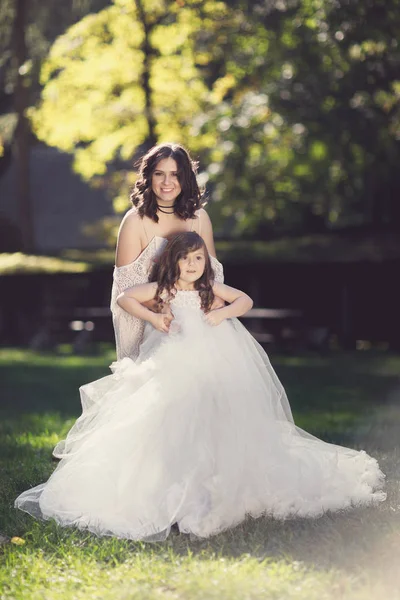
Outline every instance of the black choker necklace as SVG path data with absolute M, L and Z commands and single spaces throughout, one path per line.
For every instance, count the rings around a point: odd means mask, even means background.
M 157 209 L 161 212 L 165 214 L 174 214 L 175 210 L 175 203 L 173 206 L 167 207 L 161 207 L 161 206 L 157 204 Z M 168 210 L 165 210 L 165 208 L 168 208 Z M 172 211 L 170 210 L 171 208 L 172 210 Z

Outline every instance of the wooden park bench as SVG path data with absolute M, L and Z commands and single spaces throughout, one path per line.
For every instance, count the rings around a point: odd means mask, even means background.
M 112 331 L 111 312 L 109 307 L 48 307 L 43 312 L 41 326 L 30 342 L 30 347 L 38 350 L 54 348 L 57 344 L 68 343 L 73 345 L 74 351 L 83 352 L 89 343 L 95 341 L 111 341 L 113 337 Z M 302 311 L 294 309 L 252 308 L 247 314 L 240 318 L 246 327 L 259 343 L 271 345 L 279 349 L 285 350 L 298 343 L 303 334 L 304 327 Z
M 254 308 L 240 318 L 249 331 L 260 344 L 265 344 L 272 345 L 279 349 L 287 349 L 292 345 L 300 342 L 303 337 L 304 329 L 304 325 L 303 312 L 298 309 L 255 308 Z
M 66 343 L 72 344 L 75 352 L 83 352 L 90 342 L 97 341 L 112 340 L 112 331 L 111 312 L 109 307 L 55 307 L 49 306 L 43 310 L 41 324 L 37 332 L 30 341 L 29 346 L 34 349 L 40 350 L 53 348 L 59 344 Z

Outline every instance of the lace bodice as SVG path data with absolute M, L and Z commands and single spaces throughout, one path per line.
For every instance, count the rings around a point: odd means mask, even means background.
M 154 236 L 147 246 L 142 252 L 137 259 L 127 265 L 114 268 L 112 292 L 111 297 L 111 306 L 116 342 L 117 359 L 119 360 L 125 357 L 137 358 L 139 351 L 139 347 L 143 336 L 144 322 L 132 316 L 119 307 L 116 301 L 118 295 L 131 286 L 140 284 L 147 283 L 153 262 L 162 252 L 168 240 L 159 236 Z M 223 282 L 224 278 L 222 264 L 215 258 L 211 256 L 211 262 L 216 282 Z M 174 298 L 174 303 L 178 300 Z M 183 292 L 184 295 L 189 292 Z M 188 294 L 193 296 L 196 294 Z
M 188 291 L 178 290 L 173 298 L 170 302 L 170 306 L 173 308 L 188 308 L 201 309 L 201 302 L 200 297 L 198 291 Z

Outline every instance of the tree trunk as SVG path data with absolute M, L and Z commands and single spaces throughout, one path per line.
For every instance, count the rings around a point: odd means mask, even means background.
M 31 200 L 30 195 L 30 170 L 29 166 L 30 150 L 30 126 L 26 114 L 29 98 L 29 84 L 23 67 L 27 59 L 27 51 L 25 35 L 27 4 L 28 0 L 15 0 L 14 39 L 14 54 L 16 66 L 16 82 L 14 96 L 15 108 L 17 115 L 17 123 L 15 135 L 16 180 L 16 195 L 18 206 L 18 219 L 24 251 L 29 252 L 34 251 L 34 235 Z
M 152 27 L 148 22 L 145 9 L 141 0 L 137 0 L 136 4 L 138 11 L 139 17 L 142 23 L 144 32 L 144 39 L 141 48 L 144 54 L 143 70 L 142 77 L 142 85 L 145 95 L 145 110 L 148 126 L 148 132 L 147 143 L 150 148 L 157 143 L 156 128 L 156 122 L 154 114 L 154 109 L 152 99 L 152 93 L 150 84 L 151 70 L 151 62 L 153 51 L 150 40 L 150 38 Z

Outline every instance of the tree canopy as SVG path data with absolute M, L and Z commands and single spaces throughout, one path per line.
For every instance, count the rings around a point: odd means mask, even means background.
M 399 118 L 400 73 L 399 66 L 400 0 L 274 0 L 247 2 L 243 0 L 115 0 L 107 7 L 78 21 L 56 39 L 41 70 L 42 100 L 30 113 L 37 137 L 75 155 L 75 167 L 88 181 L 111 188 L 117 210 L 124 210 L 133 179 L 132 162 L 139 151 L 158 141 L 172 140 L 184 143 L 202 163 L 201 181 L 207 184 L 213 221 L 217 230 L 226 234 L 272 235 L 284 231 L 319 231 L 343 226 L 400 224 L 400 178 L 397 167 L 400 135 Z

